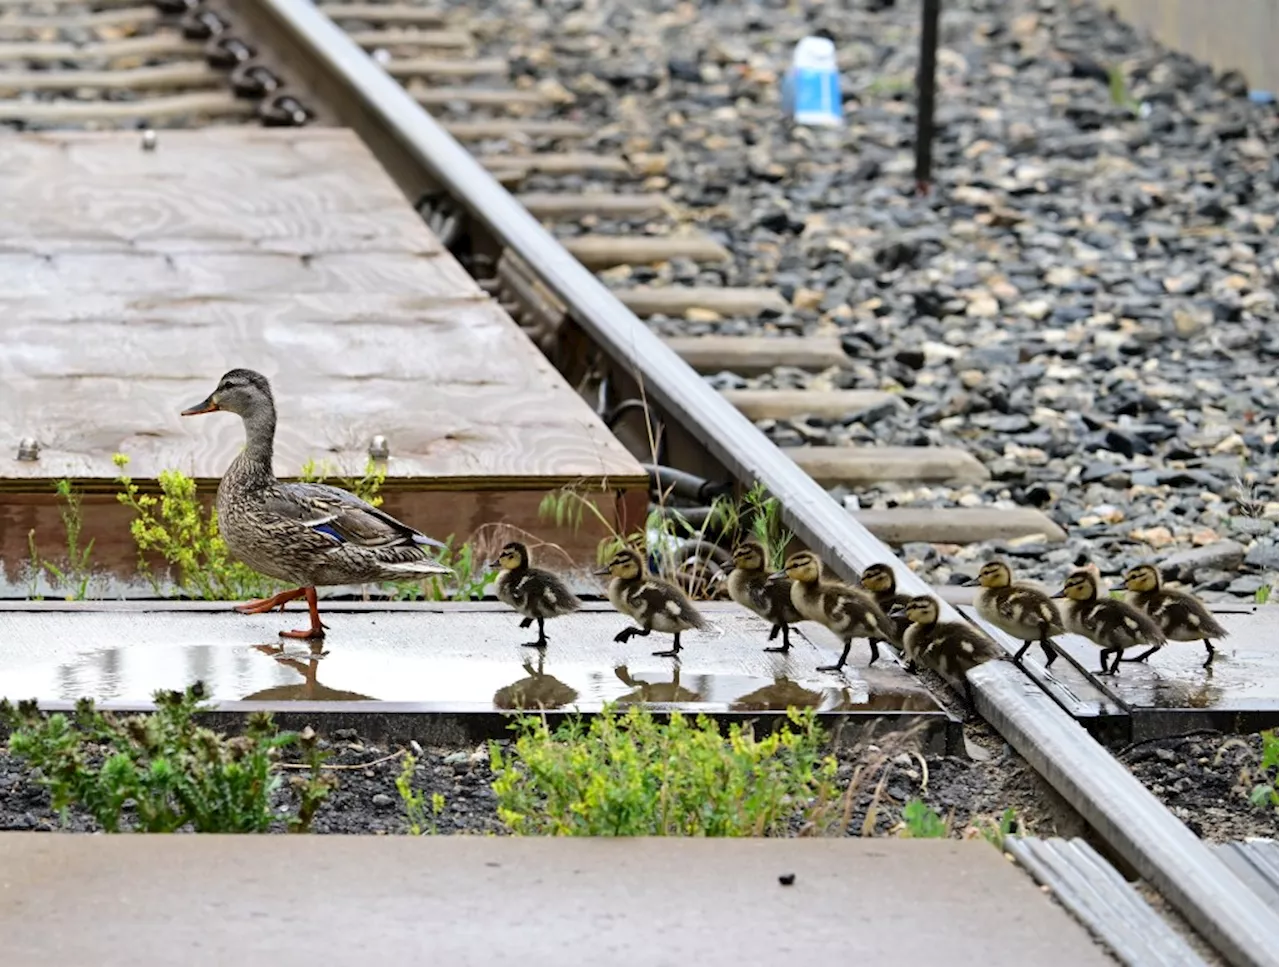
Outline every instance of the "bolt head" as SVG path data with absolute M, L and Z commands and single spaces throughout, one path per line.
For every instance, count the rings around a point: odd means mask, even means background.
M 375 460 L 386 460 L 389 456 L 389 445 L 387 439 L 384 435 L 378 434 L 371 439 L 368 450 L 369 456 Z
M 17 460 L 22 461 L 32 462 L 38 460 L 39 446 L 37 439 L 26 437 L 19 442 L 17 453 Z
M 143 131 L 142 136 L 142 149 L 145 151 L 153 151 L 157 144 L 157 135 L 155 130 L 148 128 Z

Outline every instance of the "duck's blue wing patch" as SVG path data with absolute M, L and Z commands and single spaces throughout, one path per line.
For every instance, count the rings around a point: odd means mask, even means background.
M 330 538 L 339 544 L 344 543 L 344 539 L 338 531 L 329 523 L 313 525 L 313 530 Z

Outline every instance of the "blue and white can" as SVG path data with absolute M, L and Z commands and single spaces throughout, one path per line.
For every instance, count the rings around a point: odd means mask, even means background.
M 839 74 L 834 43 L 828 38 L 809 36 L 797 42 L 791 65 L 784 76 L 782 93 L 784 109 L 796 123 L 808 126 L 843 126 L 843 115 Z

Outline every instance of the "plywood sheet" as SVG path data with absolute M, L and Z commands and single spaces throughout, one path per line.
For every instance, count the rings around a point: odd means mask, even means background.
M 224 414 L 182 421 L 177 411 L 204 398 L 224 371 L 236 367 L 258 368 L 273 382 L 280 416 L 275 468 L 282 475 L 295 475 L 308 459 L 325 460 L 340 473 L 362 469 L 372 435 L 385 435 L 390 443 L 389 478 L 445 489 L 471 485 L 544 487 L 583 477 L 630 486 L 644 481 L 640 467 L 511 320 L 441 246 L 353 133 L 339 129 L 292 131 L 226 128 L 161 132 L 156 152 L 143 152 L 136 132 L 50 133 L 0 139 L 0 402 L 0 489 L 31 490 L 39 481 L 69 476 L 88 482 L 114 478 L 113 452 L 128 452 L 139 480 L 173 467 L 203 480 L 219 477 L 242 444 L 240 421 Z M 34 436 L 42 447 L 38 461 L 17 461 L 17 440 Z

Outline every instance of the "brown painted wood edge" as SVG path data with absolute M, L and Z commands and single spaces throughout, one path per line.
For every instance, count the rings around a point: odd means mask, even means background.
M 597 493 L 643 489 L 650 485 L 646 475 L 615 475 L 602 477 L 560 476 L 514 477 L 496 476 L 471 476 L 386 478 L 378 492 L 449 492 L 538 491 L 570 488 Z M 0 496 L 50 496 L 55 478 L 0 478 Z M 70 478 L 71 488 L 83 495 L 109 495 L 121 492 L 122 488 L 115 479 L 95 478 Z M 151 478 L 132 478 L 131 482 L 143 493 L 156 494 L 161 493 L 158 481 Z M 197 489 L 212 490 L 219 484 L 218 478 L 196 478 Z M 341 484 L 342 477 L 336 475 L 326 478 L 327 482 Z M 301 478 L 287 476 L 283 481 L 296 482 Z

